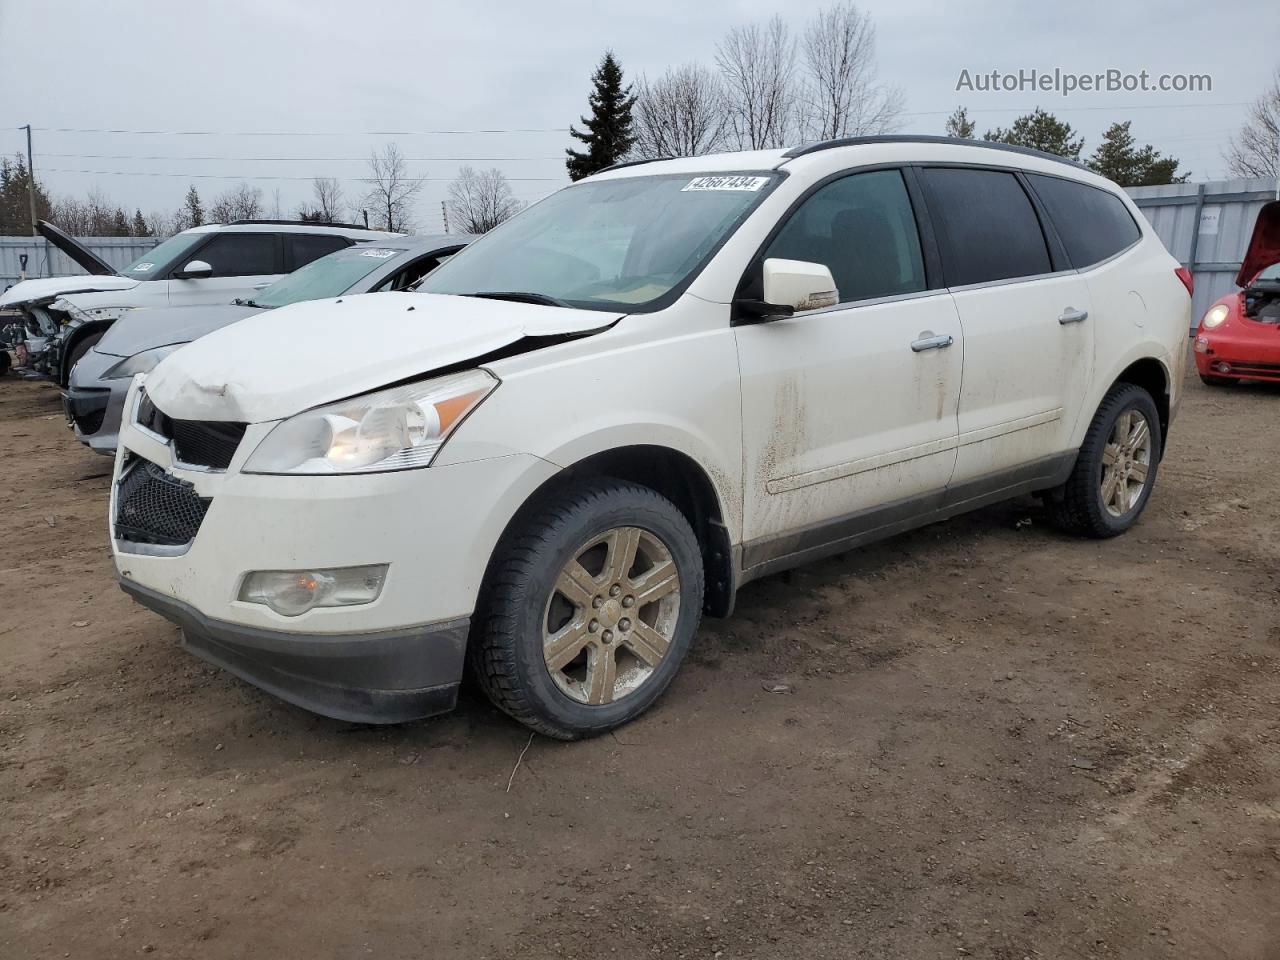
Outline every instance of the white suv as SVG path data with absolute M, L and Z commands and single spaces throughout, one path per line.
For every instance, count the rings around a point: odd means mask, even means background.
M 570 186 L 487 235 L 427 277 L 417 291 L 302 303 L 222 329 L 177 352 L 132 385 L 120 438 L 111 506 L 111 538 L 124 590 L 181 626 L 189 649 L 284 698 L 320 713 L 355 721 L 398 722 L 451 708 L 468 657 L 484 690 L 509 715 L 554 738 L 586 737 L 632 719 L 655 701 L 681 665 L 703 613 L 726 617 L 746 581 L 1017 494 L 1041 493 L 1054 520 L 1084 536 L 1109 537 L 1133 525 L 1149 498 L 1178 395 L 1189 325 L 1189 281 L 1121 190 L 1083 168 L 1037 152 L 937 138 L 888 137 L 620 166 Z M 359 330 L 360 352 L 338 349 Z

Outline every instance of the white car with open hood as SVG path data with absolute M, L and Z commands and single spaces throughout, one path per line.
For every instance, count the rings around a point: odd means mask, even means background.
M 397 722 L 451 709 L 466 661 L 496 705 L 537 731 L 562 739 L 592 735 L 634 718 L 656 700 L 680 666 L 703 614 L 729 616 L 737 589 L 751 579 L 1015 495 L 1039 493 L 1052 520 L 1082 535 L 1110 537 L 1132 526 L 1148 501 L 1177 403 L 1189 320 L 1189 280 L 1118 187 L 1078 166 L 1033 151 L 939 138 L 891 137 L 618 166 L 566 188 L 483 237 L 408 291 L 297 304 L 220 329 L 171 355 L 131 385 L 119 439 L 109 524 L 123 589 L 181 626 L 186 647 L 257 685 L 316 712 L 355 721 Z M 358 331 L 359 351 L 340 349 Z

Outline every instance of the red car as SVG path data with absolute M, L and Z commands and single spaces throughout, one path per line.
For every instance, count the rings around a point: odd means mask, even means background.
M 1194 351 L 1197 368 L 1203 383 L 1215 386 L 1232 385 L 1242 379 L 1280 382 L 1280 201 L 1272 201 L 1260 210 L 1236 283 L 1243 289 L 1218 299 L 1206 312 L 1196 332 Z

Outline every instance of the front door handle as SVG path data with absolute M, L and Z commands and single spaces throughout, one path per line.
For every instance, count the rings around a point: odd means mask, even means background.
M 911 348 L 913 352 L 922 352 L 927 350 L 943 348 L 950 346 L 953 342 L 953 337 L 950 335 L 938 335 L 918 339 L 911 342 Z
M 1088 311 L 1076 309 L 1068 306 L 1058 318 L 1058 322 L 1063 325 L 1082 322 L 1088 318 Z

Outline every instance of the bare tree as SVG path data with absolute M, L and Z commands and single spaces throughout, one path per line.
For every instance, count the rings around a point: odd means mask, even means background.
M 470 166 L 460 168 L 457 178 L 449 185 L 447 204 L 450 222 L 467 233 L 483 234 L 518 213 L 524 205 L 515 198 L 504 175 L 496 168 L 478 172 Z
M 1251 106 L 1245 123 L 1232 139 L 1226 155 L 1229 170 L 1236 177 L 1280 176 L 1280 67 L 1274 72 L 1271 85 Z
M 800 132 L 805 139 L 817 140 L 885 133 L 896 129 L 903 104 L 901 89 L 879 83 L 875 59 L 876 33 L 871 16 L 847 0 L 831 7 L 822 9 L 806 28 L 800 45 L 804 74 L 799 96 Z
M 380 152 L 374 151 L 369 160 L 370 175 L 365 181 L 370 187 L 365 201 L 374 212 L 375 219 L 381 228 L 391 232 L 406 232 L 412 227 L 413 213 L 413 200 L 422 188 L 422 182 L 409 177 L 407 165 L 395 143 L 387 143 Z
M 211 222 L 220 223 L 227 223 L 243 219 L 260 219 L 263 214 L 263 196 L 261 188 L 251 186 L 244 181 L 223 193 L 210 208 L 209 214 Z
M 724 145 L 727 121 L 725 92 L 719 78 L 714 72 L 698 64 L 687 64 L 667 71 L 653 84 L 645 78 L 640 79 L 634 115 L 634 156 L 640 159 L 667 157 L 696 156 L 716 151 Z
M 313 194 L 314 210 L 320 215 L 320 219 L 330 222 L 336 222 L 341 219 L 344 200 L 343 190 L 337 179 L 316 177 L 313 183 Z
M 717 47 L 716 60 L 725 87 L 729 140 L 739 149 L 761 149 L 785 145 L 793 132 L 795 108 L 794 76 L 795 72 L 795 44 L 783 20 L 776 15 L 764 26 L 754 24 L 733 27 Z

